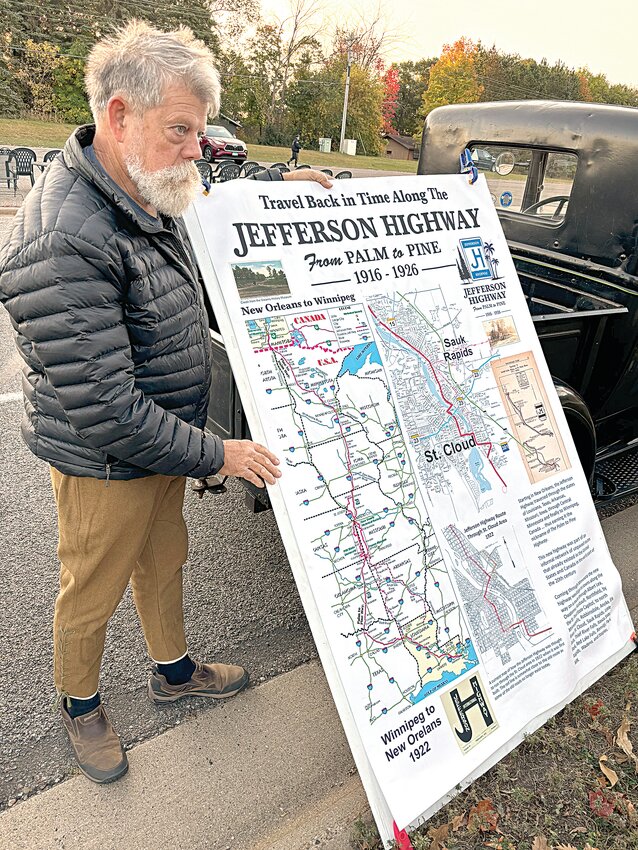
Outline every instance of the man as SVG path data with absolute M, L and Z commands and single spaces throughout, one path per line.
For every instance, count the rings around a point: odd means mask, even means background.
M 291 157 L 287 163 L 289 167 L 293 161 L 296 168 L 297 167 L 298 161 L 298 155 L 301 149 L 300 137 L 297 133 L 291 144 Z
M 96 125 L 79 128 L 28 196 L 0 257 L 0 298 L 10 315 L 24 361 L 25 416 L 22 433 L 31 451 L 49 463 L 59 522 L 60 589 L 54 614 L 54 673 L 62 717 L 81 770 L 96 783 L 112 782 L 127 771 L 127 758 L 99 699 L 98 680 L 107 623 L 130 581 L 154 669 L 147 688 L 156 704 L 194 695 L 220 699 L 235 695 L 248 684 L 248 672 L 235 665 L 194 663 L 189 657 L 183 630 L 182 567 L 188 552 L 182 506 L 186 476 L 235 475 L 262 486 L 279 478 L 278 459 L 265 447 L 249 441 L 222 441 L 205 430 L 211 350 L 206 314 L 193 255 L 179 218 L 201 185 L 195 165 L 208 114 L 218 113 L 220 84 L 208 49 L 187 28 L 166 34 L 134 21 L 114 35 L 96 45 L 88 58 L 85 81 Z M 304 171 L 287 179 L 309 178 L 330 186 L 323 174 Z M 266 172 L 260 179 L 282 179 L 279 172 Z

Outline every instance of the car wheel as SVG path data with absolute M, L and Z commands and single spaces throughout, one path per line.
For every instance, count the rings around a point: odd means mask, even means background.
M 205 146 L 202 152 L 203 159 L 204 159 L 208 162 L 212 161 L 213 155 L 212 149 L 209 145 Z

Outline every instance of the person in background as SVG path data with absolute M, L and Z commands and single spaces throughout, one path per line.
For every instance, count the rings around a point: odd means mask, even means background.
M 290 166 L 291 162 L 294 162 L 295 167 L 297 167 L 298 161 L 298 156 L 301 149 L 300 137 L 298 133 L 293 140 L 291 144 L 291 158 L 288 160 L 287 165 Z
M 208 115 L 218 113 L 220 88 L 211 53 L 187 28 L 165 33 L 135 21 L 94 45 L 86 65 L 86 85 L 95 124 L 79 128 L 27 197 L 0 255 L 0 299 L 10 315 L 24 362 L 25 417 L 21 431 L 29 448 L 48 464 L 58 513 L 60 585 L 54 611 L 54 676 L 63 721 L 82 773 L 99 784 L 115 780 L 128 770 L 127 757 L 104 709 L 98 687 L 107 624 L 130 582 L 153 667 L 147 694 L 158 704 L 192 695 L 224 700 L 245 688 L 250 676 L 240 665 L 193 661 L 188 653 L 183 623 L 182 568 L 187 556 L 188 536 L 182 513 L 186 476 L 200 478 L 216 473 L 242 477 L 258 486 L 273 485 L 280 476 L 278 458 L 264 446 L 247 440 L 222 440 L 205 430 L 211 367 L 210 333 L 196 263 L 180 217 L 202 185 L 195 165 Z M 308 170 L 284 175 L 273 169 L 256 175 L 264 181 L 310 179 L 329 187 L 325 174 Z

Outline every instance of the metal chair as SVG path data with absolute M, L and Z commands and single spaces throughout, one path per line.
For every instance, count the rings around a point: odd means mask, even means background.
M 0 147 L 0 173 L 6 175 L 0 177 L 1 181 L 6 179 L 7 184 L 7 188 L 10 188 L 12 179 L 14 180 L 14 194 L 15 192 L 15 180 L 10 173 L 9 168 L 9 156 L 13 149 L 6 147 Z
M 203 159 L 195 160 L 195 164 L 200 174 L 203 179 L 209 182 L 213 182 L 213 169 L 211 164 L 207 161 Z
M 51 149 L 44 154 L 43 158 L 43 162 L 47 163 L 52 161 L 60 152 L 61 154 L 61 149 Z
M 24 147 L 19 147 L 14 149 L 10 152 L 7 164 L 7 168 L 16 184 L 19 176 L 25 176 L 29 178 L 33 187 L 35 180 L 33 173 L 33 164 L 37 158 L 36 154 L 32 149 Z
M 332 177 L 333 176 L 333 172 L 331 169 L 327 168 L 322 168 L 324 169 L 319 169 L 323 172 Z
M 247 161 L 242 164 L 240 171 L 240 177 L 245 178 L 249 177 L 258 171 L 264 170 L 265 167 L 256 162 L 251 161 Z
M 301 165 L 296 166 L 295 170 L 310 169 L 313 167 L 307 164 L 303 164 Z
M 352 178 L 352 172 L 348 170 L 344 170 L 340 172 L 339 172 L 335 175 L 335 179 L 345 179 Z
M 289 170 L 287 163 L 281 162 L 276 162 L 269 167 L 272 168 L 276 168 L 280 170 L 286 169 L 288 172 Z
M 239 178 L 240 174 L 241 168 L 237 163 L 231 162 L 221 164 L 213 176 L 215 182 L 227 182 L 227 181 Z

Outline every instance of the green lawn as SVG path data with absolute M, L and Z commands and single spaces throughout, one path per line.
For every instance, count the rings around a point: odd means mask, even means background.
M 0 118 L 0 146 L 61 147 L 74 129 L 74 125 L 34 120 Z M 354 157 L 338 153 L 321 153 L 317 151 L 301 151 L 299 164 L 307 164 L 323 168 L 343 169 L 356 167 L 369 169 L 403 171 L 407 173 L 416 173 L 417 162 L 411 161 L 389 160 L 385 157 L 358 156 Z M 250 159 L 269 164 L 276 162 L 286 162 L 290 156 L 289 147 L 262 146 L 249 144 L 248 153 Z

